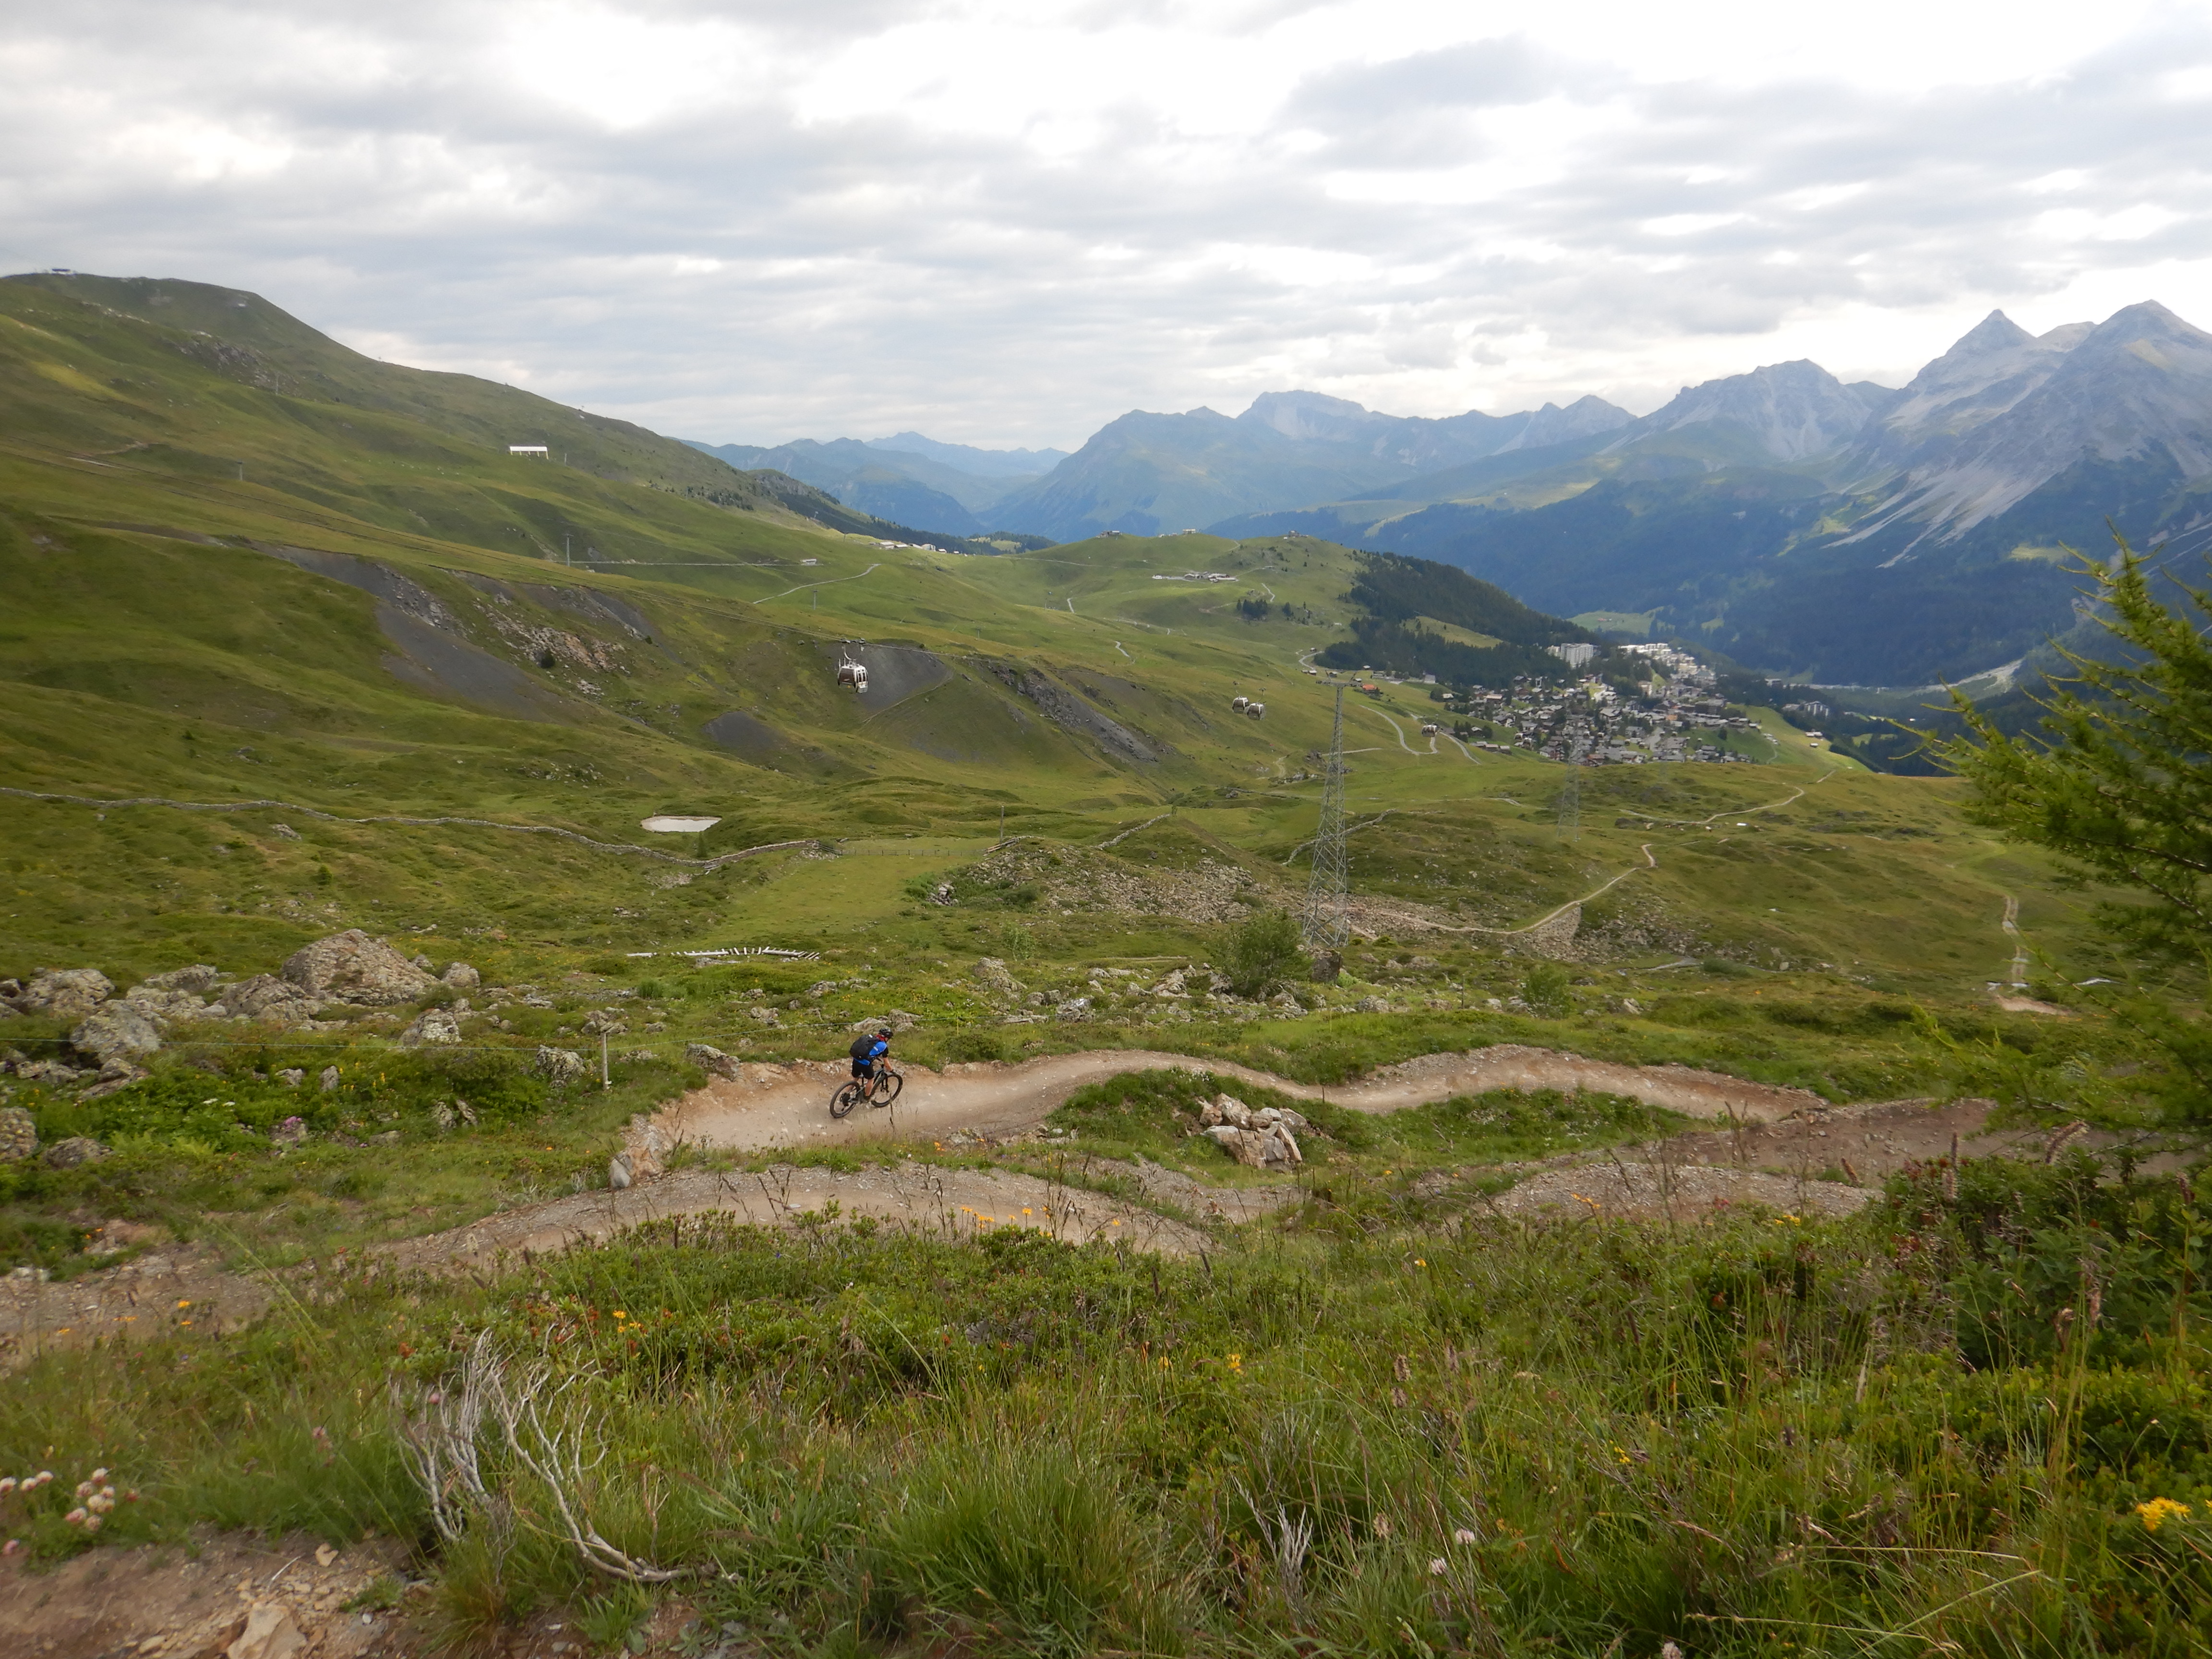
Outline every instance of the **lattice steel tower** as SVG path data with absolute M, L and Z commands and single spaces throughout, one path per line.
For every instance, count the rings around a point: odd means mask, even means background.
M 1560 840 L 1569 842 L 1578 840 L 1580 808 L 1580 773 L 1586 762 L 1587 744 L 1578 735 L 1571 741 L 1567 761 L 1567 777 L 1556 801 L 1558 835 Z
M 1332 741 L 1326 768 L 1319 824 L 1312 848 L 1312 870 L 1303 924 L 1303 942 L 1310 951 L 1340 951 L 1349 937 L 1343 738 L 1344 685 L 1336 685 Z

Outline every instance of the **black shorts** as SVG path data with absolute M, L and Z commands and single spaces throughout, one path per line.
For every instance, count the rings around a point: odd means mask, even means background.
M 874 1062 L 856 1059 L 852 1061 L 852 1075 L 854 1079 L 865 1081 L 872 1080 L 874 1074 Z

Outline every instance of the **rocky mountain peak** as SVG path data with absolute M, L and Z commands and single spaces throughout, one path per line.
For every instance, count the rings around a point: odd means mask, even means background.
M 1284 436 L 1300 441 L 1334 441 L 1357 435 L 1378 424 L 1391 423 L 1392 418 L 1370 410 L 1355 402 L 1309 391 L 1295 390 L 1261 394 L 1237 419 L 1271 428 Z
M 1982 321 L 1959 339 L 1936 362 L 1960 360 L 2019 348 L 2033 343 L 2036 337 L 2009 319 L 2002 309 L 1993 309 Z
M 1626 429 L 1622 441 L 1705 423 L 1727 423 L 1749 433 L 1769 455 L 1782 460 L 1797 460 L 1837 449 L 1857 434 L 1876 411 L 1880 402 L 1871 392 L 1845 385 L 1810 360 L 1793 360 L 1686 388 L 1664 407 Z

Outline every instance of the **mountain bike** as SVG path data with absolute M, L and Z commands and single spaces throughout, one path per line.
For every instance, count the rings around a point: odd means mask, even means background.
M 903 1085 L 903 1077 L 886 1062 L 878 1061 L 874 1077 L 867 1082 L 850 1078 L 834 1093 L 829 1107 L 834 1119 L 843 1119 L 865 1098 L 875 1108 L 887 1106 L 896 1099 Z

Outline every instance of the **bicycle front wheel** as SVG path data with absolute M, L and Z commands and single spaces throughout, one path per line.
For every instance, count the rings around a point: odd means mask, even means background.
M 902 1088 L 903 1080 L 902 1074 L 887 1071 L 876 1089 L 876 1103 L 879 1106 L 888 1105 L 896 1100 Z
M 842 1119 L 850 1113 L 864 1096 L 865 1091 L 858 1080 L 850 1080 L 840 1087 L 833 1095 L 830 1106 L 830 1114 L 834 1119 Z

